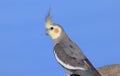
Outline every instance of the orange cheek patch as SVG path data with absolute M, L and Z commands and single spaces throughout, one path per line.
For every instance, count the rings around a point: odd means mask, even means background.
M 59 29 L 57 28 L 55 28 L 54 31 L 55 33 L 59 33 Z

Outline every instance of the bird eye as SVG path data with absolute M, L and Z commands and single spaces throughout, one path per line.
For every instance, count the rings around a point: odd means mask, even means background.
M 49 29 L 53 30 L 55 28 L 52 27 Z

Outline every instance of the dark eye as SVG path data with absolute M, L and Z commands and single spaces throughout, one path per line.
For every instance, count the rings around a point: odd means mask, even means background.
M 55 28 L 52 27 L 49 29 L 53 30 Z

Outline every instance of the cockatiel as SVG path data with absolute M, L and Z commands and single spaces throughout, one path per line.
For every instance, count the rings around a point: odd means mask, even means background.
M 68 76 L 101 76 L 99 72 L 98 72 L 90 62 L 87 57 L 83 54 L 79 47 L 68 37 L 63 28 L 59 25 L 52 22 L 50 15 L 50 9 L 48 13 L 48 14 L 45 19 L 46 34 L 50 36 L 53 41 L 54 45 L 54 54 L 57 61 L 63 68 L 65 68 L 66 71 Z

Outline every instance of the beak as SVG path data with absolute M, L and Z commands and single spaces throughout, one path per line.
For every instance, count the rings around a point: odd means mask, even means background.
M 52 23 L 51 17 L 50 14 L 50 7 L 47 15 L 45 19 L 45 25 L 46 29 L 51 28 L 50 27 Z M 47 31 L 48 30 L 46 30 L 46 31 Z
M 48 29 L 46 29 L 46 35 L 48 35 Z

